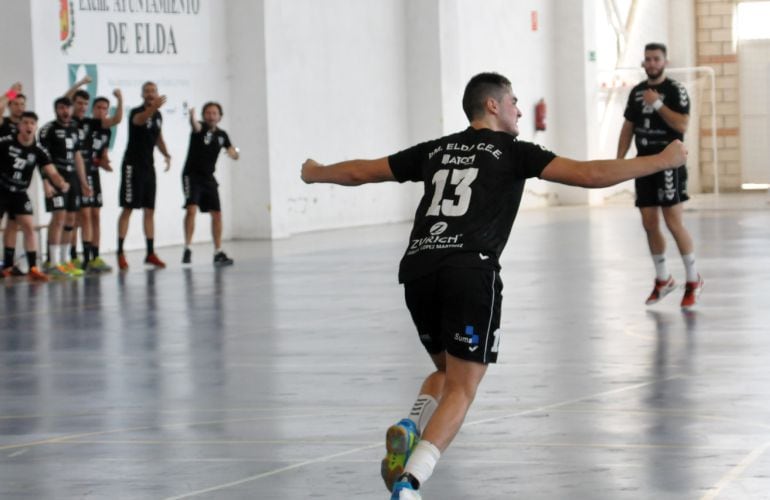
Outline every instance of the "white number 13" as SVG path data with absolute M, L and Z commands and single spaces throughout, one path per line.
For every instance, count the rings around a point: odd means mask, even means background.
M 450 170 L 446 169 L 438 170 L 434 175 L 432 182 L 435 186 L 435 192 L 430 206 L 427 211 L 426 215 L 431 216 L 437 216 L 443 213 L 446 216 L 463 216 L 467 211 L 470 203 L 471 191 L 470 184 L 476 179 L 478 172 L 478 168 L 470 168 L 461 170 L 452 170 L 451 184 L 456 186 L 453 194 L 458 200 L 448 199 L 442 199 L 443 193 L 449 174 Z

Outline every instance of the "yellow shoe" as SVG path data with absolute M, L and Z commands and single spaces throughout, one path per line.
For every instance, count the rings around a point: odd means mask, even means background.
M 84 275 L 84 271 L 78 268 L 74 265 L 72 261 L 59 265 L 67 274 L 72 277 L 80 277 Z

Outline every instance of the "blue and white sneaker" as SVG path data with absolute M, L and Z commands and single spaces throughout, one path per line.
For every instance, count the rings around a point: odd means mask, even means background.
M 414 489 L 409 481 L 404 480 L 395 483 L 392 491 L 391 500 L 421 500 L 422 498 L 418 490 Z
M 388 429 L 386 435 L 386 447 L 387 453 L 381 464 L 381 473 L 386 486 L 389 491 L 394 491 L 394 485 L 398 479 L 403 473 L 406 463 L 410 456 L 412 451 L 419 441 L 419 432 L 414 422 L 408 419 L 403 419 Z

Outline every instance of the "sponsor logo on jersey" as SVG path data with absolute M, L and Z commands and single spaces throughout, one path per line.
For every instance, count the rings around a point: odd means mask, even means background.
M 445 232 L 448 226 L 448 224 L 447 223 L 442 221 L 435 224 L 431 227 L 429 231 L 431 235 L 436 236 L 441 234 Z
M 460 240 L 463 234 L 457 234 L 450 236 L 432 235 L 421 238 L 413 239 L 411 242 L 407 253 L 410 255 L 423 250 L 432 250 L 452 248 L 462 248 L 463 244 Z
M 444 165 L 452 165 L 469 166 L 474 164 L 476 156 L 474 155 L 469 156 L 465 157 L 461 156 L 453 156 L 449 154 L 444 154 L 441 163 Z

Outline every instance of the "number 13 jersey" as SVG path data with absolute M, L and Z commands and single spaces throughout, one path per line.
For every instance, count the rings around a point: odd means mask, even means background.
M 418 206 L 408 246 L 400 265 L 399 282 L 404 283 L 428 274 L 441 267 L 490 267 L 499 269 L 499 257 L 506 244 L 520 204 L 526 179 L 538 176 L 557 155 L 535 144 L 517 140 L 508 133 L 470 127 L 461 132 L 419 144 L 388 157 L 389 165 L 397 182 L 423 181 L 424 193 Z

